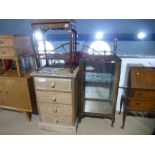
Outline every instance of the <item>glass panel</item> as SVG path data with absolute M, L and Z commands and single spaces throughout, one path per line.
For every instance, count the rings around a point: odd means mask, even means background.
M 84 82 L 85 80 L 85 99 L 88 100 L 98 100 L 102 101 L 107 100 L 111 100 L 113 92 L 114 78 L 115 64 L 111 63 L 100 64 L 96 63 L 88 63 L 84 65 L 85 73 Z

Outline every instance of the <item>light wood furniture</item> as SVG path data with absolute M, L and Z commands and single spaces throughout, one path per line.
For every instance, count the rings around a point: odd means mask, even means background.
M 116 103 L 118 91 L 119 80 L 120 74 L 121 60 L 118 56 L 114 55 L 101 55 L 97 56 L 93 55 L 86 55 L 88 56 L 83 56 L 80 61 L 80 69 L 79 73 L 80 77 L 80 85 L 79 90 L 80 94 L 79 115 L 79 120 L 80 122 L 82 118 L 86 116 L 92 117 L 107 118 L 111 119 L 112 123 L 112 126 L 114 126 L 115 119 Z
M 70 70 L 69 68 L 58 68 L 58 70 L 57 74 L 49 74 L 49 72 L 43 72 L 41 71 L 45 69 L 44 68 L 39 71 L 33 72 L 32 74 L 34 77 L 35 89 L 37 100 L 38 109 L 40 117 L 40 121 L 39 125 L 41 129 L 44 129 L 58 131 L 70 133 L 75 133 L 77 126 L 77 95 L 78 79 L 77 81 L 78 75 L 78 69 L 77 67 L 71 75 Z M 48 69 L 49 71 L 56 68 L 49 67 Z
M 8 35 L 4 36 L 0 36 L 0 108 L 1 108 L 18 111 L 23 112 L 26 117 L 26 119 L 30 120 L 29 114 L 33 111 L 33 112 L 37 113 L 36 105 L 35 92 L 34 93 L 33 79 L 30 75 L 31 70 L 34 70 L 35 64 L 34 60 L 35 61 L 33 52 L 34 53 L 31 45 L 31 41 L 29 36 L 19 36 Z
M 135 112 L 142 112 L 155 113 L 155 68 L 149 67 L 141 67 L 133 66 L 129 68 L 128 85 L 121 88 L 125 89 L 124 94 L 123 96 L 122 94 L 120 107 L 120 112 L 121 114 L 121 109 L 123 105 L 123 121 L 122 128 L 124 128 L 126 117 L 127 113 L 132 111 Z

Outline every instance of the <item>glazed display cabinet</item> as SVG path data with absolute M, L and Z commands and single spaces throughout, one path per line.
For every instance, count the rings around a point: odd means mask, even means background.
M 108 118 L 112 120 L 112 126 L 114 125 L 115 119 L 115 115 L 116 103 L 118 91 L 119 78 L 120 74 L 121 59 L 115 55 L 109 55 L 111 56 L 106 55 L 102 56 L 88 55 L 87 56 L 83 56 L 80 62 L 80 89 L 79 91 L 81 95 L 80 96 L 81 102 L 80 100 L 79 113 L 79 122 L 85 116 L 97 117 L 104 118 Z

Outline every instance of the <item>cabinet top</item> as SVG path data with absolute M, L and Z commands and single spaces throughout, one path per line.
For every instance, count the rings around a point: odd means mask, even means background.
M 66 78 L 74 78 L 76 77 L 78 73 L 79 67 L 76 67 L 73 72 L 74 73 L 70 73 L 70 68 L 60 68 L 48 67 L 44 67 L 38 71 L 35 71 L 31 73 L 32 76 L 51 77 Z

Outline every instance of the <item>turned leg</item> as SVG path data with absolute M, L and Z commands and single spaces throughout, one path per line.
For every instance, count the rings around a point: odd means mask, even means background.
M 31 114 L 28 112 L 23 112 L 25 117 L 26 121 L 30 122 L 31 118 Z
M 123 116 L 123 120 L 121 128 L 123 129 L 125 124 L 126 117 L 127 113 L 127 108 L 125 104 L 124 105 Z

